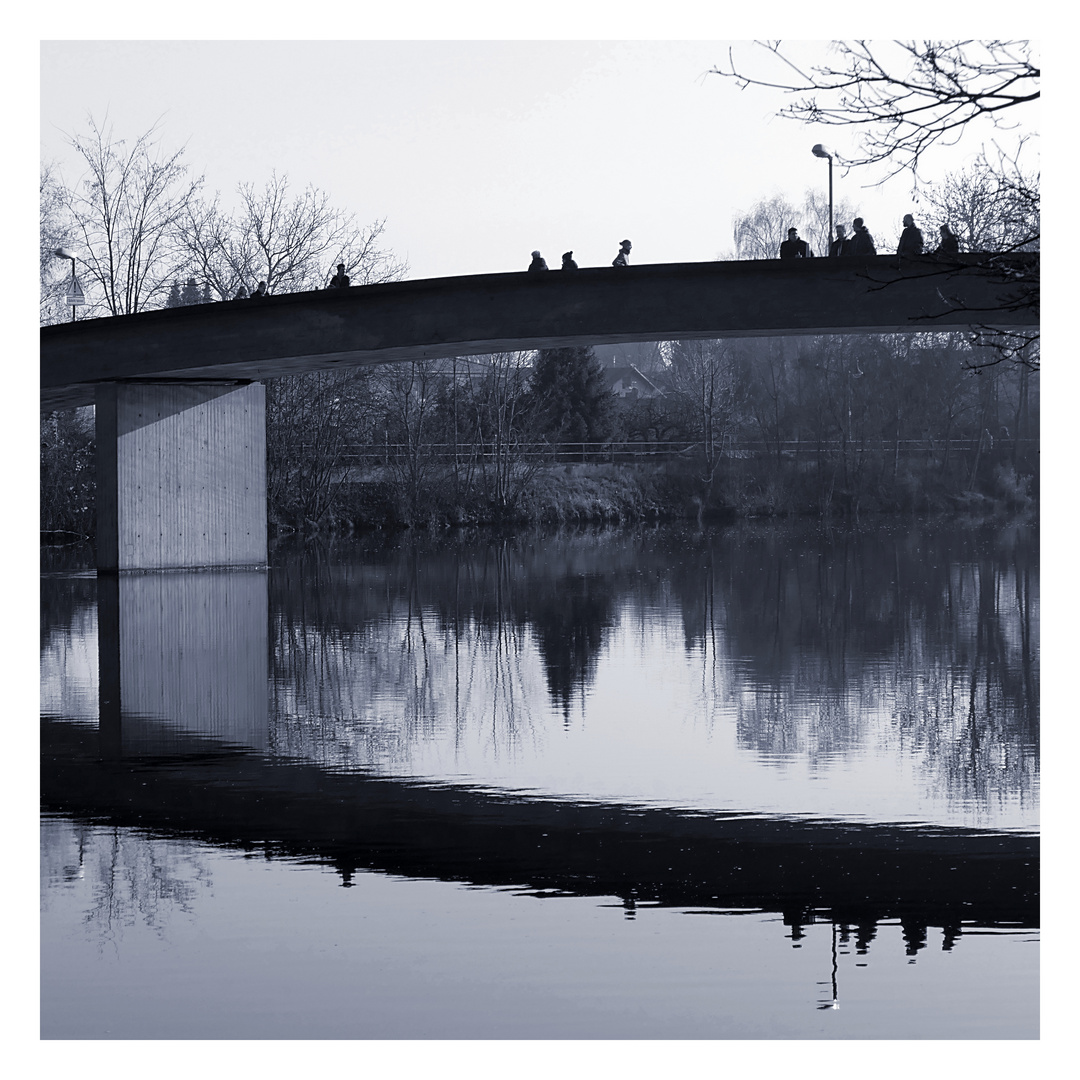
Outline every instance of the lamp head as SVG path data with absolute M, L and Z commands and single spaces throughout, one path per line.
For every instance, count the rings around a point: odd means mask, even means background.
M 53 253 L 55 257 L 66 259 L 75 260 L 74 254 L 64 247 L 56 248 Z
M 822 144 L 815 144 L 812 148 L 812 155 L 832 161 L 834 155 L 832 150 Z

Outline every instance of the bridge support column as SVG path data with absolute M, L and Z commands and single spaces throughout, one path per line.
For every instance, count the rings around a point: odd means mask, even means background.
M 268 583 L 266 570 L 219 570 L 163 573 L 105 574 L 98 577 L 99 719 L 102 757 L 115 758 L 136 754 L 177 753 L 228 745 L 265 750 L 268 745 Z
M 147 381 L 99 384 L 96 393 L 97 482 L 97 564 L 100 571 L 184 569 L 265 565 L 267 560 L 265 390 L 261 383 Z

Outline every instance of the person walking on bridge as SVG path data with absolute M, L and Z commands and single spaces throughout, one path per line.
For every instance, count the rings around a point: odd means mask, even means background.
M 573 258 L 573 251 L 568 251 L 562 255 L 562 261 L 561 270 L 578 270 L 578 265 Z
M 912 214 L 906 214 L 903 219 L 904 228 L 900 238 L 897 250 L 897 255 L 921 255 L 924 250 L 923 232 L 916 226 Z
M 948 224 L 942 224 L 939 229 L 941 238 L 939 244 L 934 253 L 938 257 L 950 258 L 959 254 L 959 241 L 956 235 L 952 231 Z
M 540 251 L 536 250 L 531 253 L 532 260 L 528 268 L 528 272 L 548 271 L 548 267 L 545 260 L 542 257 Z
M 799 239 L 797 229 L 793 227 L 788 229 L 788 238 L 780 244 L 779 259 L 808 258 L 813 256 L 805 240 Z
M 632 247 L 631 243 L 627 238 L 620 242 L 620 248 L 618 253 L 612 263 L 613 267 L 625 267 L 629 266 L 629 255 Z
M 876 255 L 876 247 L 872 236 L 866 227 L 862 218 L 858 217 L 852 221 L 854 231 L 851 241 L 851 248 L 848 254 L 855 255 Z
M 846 228 L 842 223 L 836 226 L 836 237 L 831 244 L 829 250 L 829 257 L 835 257 L 850 255 L 853 239 L 846 236 Z
M 347 288 L 350 284 L 350 279 L 345 272 L 345 264 L 339 263 L 337 266 L 337 272 L 331 280 L 329 288 Z

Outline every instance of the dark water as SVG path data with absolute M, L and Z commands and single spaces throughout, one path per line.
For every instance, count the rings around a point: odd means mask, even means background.
M 139 575 L 100 583 L 68 555 L 47 559 L 42 581 L 42 1034 L 44 1038 L 897 1039 L 1038 1037 L 1038 538 L 1034 530 L 902 524 L 838 532 L 811 526 L 680 527 L 337 543 L 329 547 L 276 550 L 269 573 Z

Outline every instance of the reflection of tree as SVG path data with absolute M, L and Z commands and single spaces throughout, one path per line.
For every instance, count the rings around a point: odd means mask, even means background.
M 857 755 L 901 753 L 919 769 L 928 793 L 978 809 L 997 798 L 1026 799 L 1038 778 L 1037 558 L 1029 532 L 893 526 L 855 531 L 773 523 L 728 529 L 534 533 L 488 540 L 415 540 L 356 545 L 331 553 L 308 550 L 301 562 L 286 557 L 270 579 L 274 617 L 278 748 L 309 746 L 314 738 L 335 761 L 405 767 L 417 743 L 455 731 L 458 740 L 485 732 L 486 754 L 513 754 L 524 737 L 539 737 L 530 720 L 537 670 L 544 674 L 550 701 L 563 713 L 593 678 L 607 630 L 622 618 L 639 617 L 642 635 L 662 632 L 649 611 L 679 612 L 688 656 L 700 656 L 705 716 L 720 702 L 734 711 L 738 744 L 765 762 L 820 764 Z
M 565 719 L 569 715 L 570 702 L 576 691 L 583 690 L 593 676 L 605 629 L 612 625 L 615 606 L 615 584 L 610 578 L 597 573 L 559 578 L 541 583 L 530 596 L 527 612 L 543 652 L 551 696 L 561 707 Z
M 191 914 L 200 890 L 211 887 L 210 872 L 199 862 L 197 846 L 184 838 L 152 836 L 129 828 L 108 827 L 51 817 L 43 821 L 41 839 L 42 909 L 49 909 L 50 888 L 62 883 L 89 889 L 82 921 L 87 935 L 103 944 L 120 939 L 125 929 L 141 923 L 163 937 L 169 920 L 177 913 Z
M 735 686 L 739 743 L 768 761 L 808 760 L 866 750 L 873 739 L 884 739 L 879 718 L 886 715 L 908 754 L 920 759 L 929 785 L 943 788 L 948 797 L 976 807 L 1004 794 L 1022 799 L 1033 787 L 1038 752 L 1037 565 L 1032 538 L 1021 529 L 1000 532 L 939 529 L 832 531 L 818 527 L 747 526 L 728 532 L 685 536 L 683 557 L 671 565 L 669 575 L 683 614 L 687 648 L 696 648 L 719 628 L 727 653 L 746 670 Z

